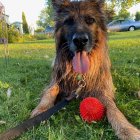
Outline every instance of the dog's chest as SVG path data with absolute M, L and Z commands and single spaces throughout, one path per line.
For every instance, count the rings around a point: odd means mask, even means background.
M 67 94 L 65 95 L 69 95 L 75 91 L 76 91 L 77 88 L 79 88 L 79 86 L 82 86 L 81 95 L 82 97 L 86 97 L 91 95 L 94 92 L 95 86 L 96 81 L 97 77 L 93 76 L 93 73 L 89 73 L 83 76 L 80 77 L 82 78 L 78 78 L 78 74 L 72 73 L 74 74 L 70 73 L 72 74 L 68 74 L 60 83 L 61 90 Z

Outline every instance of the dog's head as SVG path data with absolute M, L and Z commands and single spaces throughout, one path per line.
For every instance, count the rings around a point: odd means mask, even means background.
M 68 48 L 69 55 L 72 60 L 73 68 L 74 66 L 75 71 L 83 73 L 87 71 L 89 66 L 87 66 L 89 62 L 88 57 L 88 53 L 89 53 L 95 48 L 97 43 L 98 43 L 99 37 L 98 33 L 99 29 L 103 31 L 104 32 L 106 32 L 106 28 L 104 20 L 104 15 L 102 10 L 103 8 L 103 0 L 90 0 L 80 1 L 60 0 L 52 0 L 52 2 L 55 12 L 56 29 L 55 33 L 57 45 L 57 49 L 58 51 L 61 49 Z

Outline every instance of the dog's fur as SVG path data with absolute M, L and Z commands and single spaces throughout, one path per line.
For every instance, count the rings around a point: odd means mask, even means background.
M 90 65 L 89 71 L 84 75 L 86 79 L 86 85 L 81 91 L 80 97 L 84 98 L 88 96 L 93 96 L 97 98 L 105 105 L 106 109 L 106 113 L 108 120 L 111 124 L 115 131 L 118 137 L 123 140 L 140 140 L 140 131 L 128 122 L 127 120 L 117 107 L 114 101 L 114 90 L 111 73 L 110 72 L 110 60 L 108 54 L 107 40 L 106 31 L 105 19 L 103 9 L 103 4 L 104 4 L 103 0 L 95 0 L 75 1 L 71 2 L 68 0 L 52 0 L 53 7 L 55 12 L 56 30 L 55 28 L 56 50 L 56 56 L 52 78 L 50 85 L 44 92 L 43 96 L 38 106 L 32 111 L 32 117 L 48 109 L 53 106 L 56 99 L 59 93 L 63 92 L 68 94 L 64 96 L 67 96 L 71 94 L 73 90 L 77 89 L 78 85 L 77 77 L 77 73 L 73 70 L 72 61 L 75 52 L 77 52 L 80 46 L 76 47 L 72 42 L 72 38 L 75 33 L 87 33 L 89 40 L 88 44 L 84 48 L 88 54 Z

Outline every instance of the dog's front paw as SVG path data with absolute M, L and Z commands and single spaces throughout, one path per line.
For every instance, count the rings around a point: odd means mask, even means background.
M 136 128 L 132 126 L 133 127 L 130 127 L 126 129 L 121 129 L 120 133 L 119 134 L 119 138 L 122 140 L 140 140 L 140 131 Z
M 38 108 L 35 108 L 31 113 L 31 118 L 38 115 L 46 110 L 42 110 Z
M 133 130 L 133 132 L 131 134 L 131 139 L 134 140 L 140 140 L 140 130 L 136 129 L 137 130 Z
M 40 114 L 43 112 L 47 111 L 47 110 L 53 106 L 54 105 L 51 105 L 47 106 L 37 106 L 31 113 L 31 118 Z

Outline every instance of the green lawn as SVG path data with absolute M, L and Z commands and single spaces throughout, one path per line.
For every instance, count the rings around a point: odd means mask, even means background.
M 16 125 L 29 117 L 32 110 L 37 104 L 39 100 L 40 94 L 42 89 L 49 83 L 51 75 L 51 65 L 55 52 L 53 38 L 48 40 L 39 41 L 33 42 L 29 42 L 18 44 L 9 44 L 10 56 L 9 62 L 7 68 L 4 59 L 4 50 L 2 45 L 0 45 L 0 133 L 7 129 Z M 131 32 L 111 33 L 109 37 L 110 54 L 112 63 L 112 73 L 114 82 L 116 89 L 116 102 L 118 106 L 128 119 L 131 123 L 140 128 L 140 101 L 137 96 L 137 93 L 140 89 L 140 31 Z M 22 135 L 22 137 L 18 140 L 118 140 L 114 133 L 110 125 L 105 118 L 100 122 L 89 125 L 83 122 L 79 116 L 79 101 L 77 102 L 73 101 L 72 103 L 55 115 L 48 121 Z M 11 88 L 12 92 L 11 96 L 12 97 L 8 98 L 6 93 L 8 88 Z M 6 122 L 3 125 L 1 121 Z

